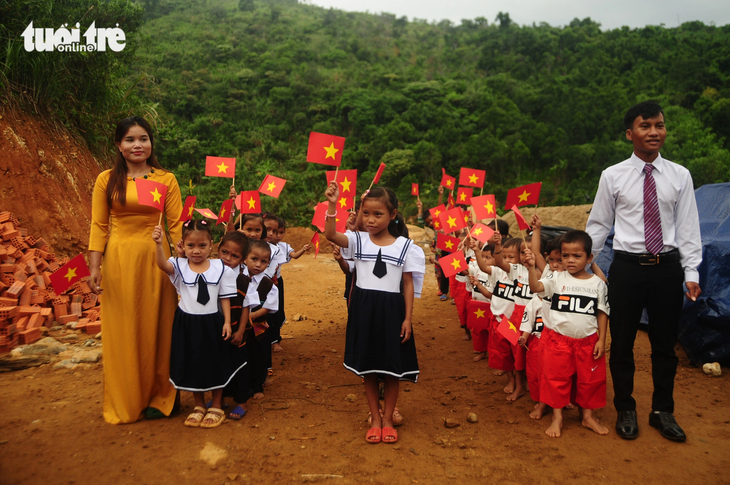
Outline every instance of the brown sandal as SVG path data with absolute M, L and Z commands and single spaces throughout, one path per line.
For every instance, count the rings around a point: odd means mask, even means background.
M 196 406 L 193 412 L 187 418 L 184 423 L 185 426 L 192 427 L 201 427 L 202 422 L 206 414 L 206 410 L 204 407 Z
M 199 427 L 208 429 L 217 427 L 221 425 L 225 420 L 225 413 L 222 409 L 214 408 L 209 408 Z M 208 421 L 208 424 L 205 423 Z

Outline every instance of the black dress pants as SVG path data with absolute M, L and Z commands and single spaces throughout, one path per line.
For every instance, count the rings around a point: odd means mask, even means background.
M 649 322 L 648 335 L 650 340 L 653 384 L 652 410 L 674 413 L 673 389 L 678 360 L 674 349 L 677 341 L 680 316 L 683 304 L 683 288 L 684 274 L 679 261 L 662 263 L 660 258 L 660 264 L 648 266 L 615 258 L 609 270 L 609 290 L 611 346 L 609 363 L 615 393 L 614 404 L 617 411 L 636 410 L 636 401 L 632 396 L 634 384 L 634 343 L 643 309 L 647 309 Z

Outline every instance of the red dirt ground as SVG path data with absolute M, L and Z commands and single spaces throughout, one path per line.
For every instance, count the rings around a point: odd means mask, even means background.
M 429 270 L 423 299 L 415 301 L 414 328 L 422 376 L 417 384 L 402 384 L 398 406 L 405 418 L 398 445 L 365 444 L 367 408 L 360 380 L 342 367 L 346 313 L 342 292 L 345 279 L 331 257 L 306 255 L 284 267 L 288 321 L 283 330 L 285 351 L 274 356 L 275 377 L 261 404 L 252 404 L 245 419 L 210 430 L 185 428 L 182 423 L 193 404 L 191 394 L 183 393 L 183 411 L 173 418 L 118 426 L 107 425 L 101 417 L 102 364 L 94 364 L 86 369 L 52 371 L 51 365 L 0 375 L 2 410 L 0 417 L 0 484 L 92 484 L 243 483 L 326 480 L 306 475 L 340 475 L 327 483 L 443 483 L 452 478 L 467 483 L 728 483 L 727 472 L 730 462 L 730 392 L 725 377 L 711 378 L 691 366 L 681 350 L 675 395 L 677 420 L 687 432 L 688 442 L 680 445 L 666 440 L 648 425 L 651 385 L 648 337 L 643 333 L 638 334 L 636 390 L 641 434 L 635 442 L 622 441 L 613 430 L 616 414 L 611 405 L 596 414 L 611 430 L 609 436 L 600 436 L 580 427 L 577 411 L 567 412 L 563 438 L 551 439 L 544 434 L 550 416 L 534 422 L 527 416 L 534 403 L 526 396 L 509 405 L 502 392 L 503 378 L 494 377 L 484 361 L 473 363 L 471 343 L 462 340 L 454 305 L 437 300 L 435 280 Z M 227 456 L 212 467 L 199 456 L 206 446 L 224 450 Z M 450 430 L 444 427 L 444 418 L 457 418 L 462 424 Z M 467 413 L 476 412 L 479 420 L 474 425 L 466 422 Z M 296 313 L 308 316 L 306 321 L 291 321 Z M 609 380 L 609 403 L 613 397 Z M 354 393 L 353 403 L 345 398 Z

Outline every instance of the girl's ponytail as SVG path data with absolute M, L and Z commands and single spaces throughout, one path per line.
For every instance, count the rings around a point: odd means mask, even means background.
M 409 237 L 409 232 L 404 219 L 403 215 L 399 212 L 397 212 L 396 217 L 389 223 L 388 230 L 391 235 L 395 237 L 401 236 L 407 238 Z

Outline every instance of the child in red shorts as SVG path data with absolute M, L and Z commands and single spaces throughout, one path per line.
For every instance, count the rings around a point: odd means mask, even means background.
M 543 330 L 540 344 L 543 353 L 542 378 L 540 384 L 540 399 L 553 409 L 552 423 L 545 433 L 551 437 L 560 437 L 562 428 L 562 412 L 564 407 L 570 404 L 571 390 L 575 385 L 575 402 L 581 409 L 583 426 L 603 435 L 608 434 L 608 429 L 600 424 L 593 416 L 593 410 L 606 406 L 606 381 L 605 342 L 609 310 L 607 286 L 599 277 L 588 273 L 585 269 L 592 259 L 592 239 L 583 231 L 574 230 L 566 233 L 561 240 L 562 263 L 564 270 L 540 279 L 532 252 L 527 250 L 525 265 L 530 268 L 529 279 L 531 290 L 539 295 L 551 298 L 550 327 Z
M 471 333 L 474 352 L 476 356 L 472 359 L 477 362 L 487 357 L 490 331 L 491 311 L 490 304 L 494 282 L 487 273 L 481 271 L 475 257 L 469 264 L 469 281 L 466 286 L 471 292 L 472 298 L 467 307 L 467 325 Z M 493 254 L 495 245 L 487 244 L 480 250 L 483 258 L 489 266 L 494 264 Z

